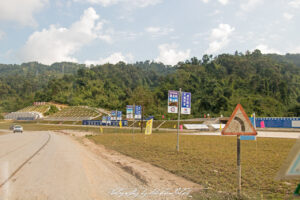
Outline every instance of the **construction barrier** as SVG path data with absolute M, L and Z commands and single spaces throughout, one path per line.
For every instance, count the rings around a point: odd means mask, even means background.
M 97 120 L 82 120 L 82 125 L 86 125 L 99 126 L 119 126 L 120 121 L 116 120 L 107 121 Z M 122 126 L 128 126 L 128 120 L 122 120 Z
M 273 117 L 266 117 L 264 118 L 256 118 L 256 127 L 261 128 L 296 128 L 300 128 L 300 118 L 296 118 L 280 117 L 277 118 Z M 265 127 L 260 127 L 263 126 Z

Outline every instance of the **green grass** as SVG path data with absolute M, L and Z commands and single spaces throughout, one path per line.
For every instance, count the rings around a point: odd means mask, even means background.
M 147 162 L 198 183 L 208 189 L 197 195 L 199 199 L 215 198 L 230 199 L 234 196 L 236 189 L 237 170 L 236 169 L 236 137 L 214 136 L 180 136 L 180 153 L 175 152 L 176 142 L 176 134 L 154 134 L 150 136 L 126 134 L 106 134 L 87 137 L 96 143 L 102 144 L 109 148 L 113 149 L 124 154 Z M 257 141 L 242 141 L 242 190 L 244 199 L 277 199 L 292 198 L 292 194 L 297 185 L 297 181 L 274 181 L 275 176 L 296 140 L 289 139 L 257 138 Z

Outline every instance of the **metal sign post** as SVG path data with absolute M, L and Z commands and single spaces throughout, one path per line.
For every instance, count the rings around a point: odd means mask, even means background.
M 135 104 L 133 104 L 133 119 L 132 130 L 132 134 L 134 134 L 134 130 L 135 116 Z
M 258 135 L 256 131 L 244 110 L 240 104 L 238 104 L 232 114 L 224 129 L 221 131 L 222 135 L 237 135 L 237 185 L 238 183 L 237 192 L 237 196 L 239 200 L 241 197 L 241 145 L 240 140 L 241 140 L 240 136 L 253 136 Z
M 240 154 L 241 150 L 240 139 L 240 135 L 237 135 L 237 171 L 238 175 L 237 178 L 238 186 L 237 193 L 237 197 L 240 198 L 241 194 L 241 161 Z
M 178 98 L 178 117 L 177 132 L 177 144 L 176 149 L 178 153 L 179 151 L 179 132 L 180 120 L 181 106 L 181 89 L 180 87 Z

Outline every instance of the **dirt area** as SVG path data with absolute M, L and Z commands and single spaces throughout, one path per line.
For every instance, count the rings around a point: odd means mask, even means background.
M 154 189 L 157 188 L 166 188 L 172 191 L 179 189 L 181 189 L 183 193 L 190 193 L 200 191 L 204 188 L 197 184 L 175 175 L 158 167 L 154 166 L 150 164 L 127 156 L 106 148 L 102 145 L 96 144 L 82 136 L 88 135 L 92 135 L 94 133 L 64 130 L 58 132 L 65 134 L 75 136 L 79 142 L 80 142 L 90 150 L 96 154 L 118 166 L 134 176 L 149 187 Z

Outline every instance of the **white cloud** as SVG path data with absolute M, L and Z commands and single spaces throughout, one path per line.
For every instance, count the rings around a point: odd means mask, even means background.
M 241 4 L 240 8 L 241 6 L 242 11 L 246 11 L 245 12 L 249 11 L 253 9 L 258 5 L 264 2 L 262 1 L 264 0 L 243 0 L 245 1 Z
M 158 36 L 168 35 L 170 33 L 174 31 L 174 29 L 172 28 L 166 28 L 158 27 L 150 26 L 152 27 L 147 27 L 145 30 L 153 36 L 155 37 Z
M 208 3 L 210 1 L 208 0 L 200 0 L 204 3 Z
M 114 53 L 108 57 L 106 58 L 101 58 L 98 60 L 89 60 L 85 61 L 85 64 L 89 66 L 93 64 L 94 65 L 98 65 L 99 63 L 99 65 L 108 63 L 113 64 L 115 64 L 121 61 L 126 63 L 130 61 L 132 61 L 133 56 L 131 54 L 125 55 L 124 56 L 121 52 L 117 52 L 115 53 Z
M 219 24 L 218 28 L 216 28 L 212 29 L 209 40 L 210 40 L 209 47 L 206 53 L 210 54 L 218 52 L 220 50 L 228 44 L 230 40 L 229 38 L 232 33 L 235 29 L 235 28 L 227 24 Z
M 158 46 L 159 50 L 159 56 L 154 60 L 157 62 L 161 62 L 167 65 L 175 65 L 180 61 L 184 61 L 189 58 L 190 58 L 190 49 L 188 49 L 185 51 L 178 51 L 177 49 L 177 45 L 175 44 L 162 44 Z
M 125 6 L 140 7 L 147 7 L 153 5 L 155 5 L 162 2 L 162 0 L 73 0 L 76 2 L 85 2 L 87 3 L 100 5 L 104 7 L 110 6 L 112 5 L 119 4 L 121 3 L 127 5 Z
M 224 5 L 228 4 L 228 0 L 218 0 L 220 4 L 221 3 L 223 5 Z
M 27 41 L 25 45 L 22 49 L 20 53 L 20 57 L 25 61 L 38 61 L 45 64 L 52 64 L 53 62 L 68 61 L 75 62 L 78 60 L 72 55 L 85 45 L 90 44 L 93 40 L 101 38 L 104 40 L 108 40 L 97 30 L 97 22 L 99 21 L 99 17 L 93 8 L 87 8 L 84 12 L 79 21 L 73 23 L 69 28 L 59 27 L 52 25 L 47 29 L 43 29 L 41 32 L 37 31 L 32 34 Z
M 289 50 L 288 54 L 289 53 L 291 53 L 300 54 L 300 46 L 296 46 L 298 47 L 294 47 L 293 49 Z
M 288 20 L 291 20 L 294 16 L 292 14 L 288 13 L 283 13 L 283 17 Z
M 48 1 L 49 0 L 1 0 L 0 3 L 0 21 L 12 21 L 17 22 L 23 25 L 35 26 L 37 24 L 33 16 L 33 14 L 41 10 L 45 5 Z
M 266 54 L 270 53 L 274 53 L 281 54 L 281 53 L 280 51 L 273 48 L 271 48 L 264 44 L 260 44 L 256 46 L 255 49 L 259 49 L 262 53 Z
M 288 5 L 294 8 L 296 8 L 300 7 L 300 0 L 293 0 L 289 2 Z
M 6 33 L 0 30 L 0 40 L 4 38 L 5 34 Z

